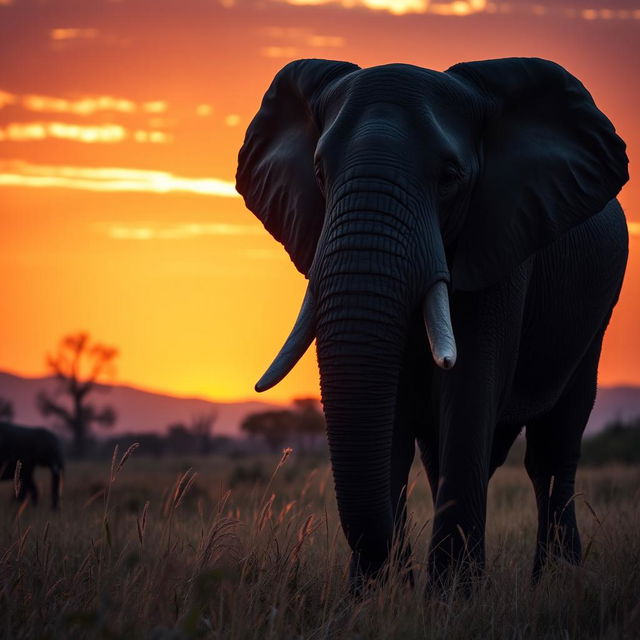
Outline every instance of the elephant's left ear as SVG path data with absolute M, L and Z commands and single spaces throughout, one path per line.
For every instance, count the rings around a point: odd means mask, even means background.
M 324 218 L 325 201 L 316 181 L 314 166 L 314 154 L 324 123 L 321 115 L 324 96 L 335 83 L 348 74 L 360 68 L 348 62 L 313 59 L 302 59 L 290 63 L 278 72 L 265 95 L 260 108 L 247 130 L 244 143 L 239 153 L 235 187 L 244 198 L 246 206 L 254 213 L 276 240 L 282 243 L 299 271 L 307 276 L 312 263 Z
M 511 58 L 458 64 L 448 70 L 475 92 L 486 108 L 486 120 L 481 145 L 481 173 L 472 197 L 464 228 L 458 240 L 453 267 L 453 283 L 456 288 L 467 290 L 479 289 L 497 282 L 538 249 L 558 238 L 564 232 L 600 211 L 617 194 L 628 179 L 625 145 L 606 116 L 597 108 L 590 94 L 577 79 L 556 63 L 536 58 Z

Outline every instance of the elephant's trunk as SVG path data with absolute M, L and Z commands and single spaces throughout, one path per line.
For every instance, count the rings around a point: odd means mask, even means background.
M 420 211 L 401 210 L 396 197 L 378 193 L 365 197 L 360 189 L 333 210 L 323 245 L 319 251 L 310 284 L 316 301 L 316 333 L 322 392 L 338 506 L 344 531 L 363 572 L 375 572 L 387 557 L 394 534 L 395 511 L 391 496 L 391 455 L 398 384 L 409 322 L 420 306 L 427 290 L 448 275 L 440 237 L 430 237 L 428 226 L 434 223 Z M 419 231 L 400 229 L 397 220 L 413 220 Z M 437 329 L 434 344 L 441 349 L 443 343 Z M 452 356 L 445 348 L 441 358 Z M 442 303 L 442 295 L 435 296 Z
M 368 573 L 377 569 L 386 558 L 392 541 L 394 520 L 390 491 L 390 461 L 397 388 L 407 319 L 404 297 L 393 277 L 384 274 L 343 273 L 334 256 L 334 265 L 322 278 L 317 324 L 317 347 L 322 393 L 337 499 L 342 525 L 351 547 L 360 557 L 361 569 Z

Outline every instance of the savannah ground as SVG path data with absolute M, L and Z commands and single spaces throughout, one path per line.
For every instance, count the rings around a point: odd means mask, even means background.
M 521 465 L 499 469 L 490 487 L 487 531 L 488 575 L 474 596 L 430 601 L 424 598 L 424 564 L 432 509 L 424 472 L 415 465 L 409 490 L 416 587 L 412 589 L 394 574 L 386 585 L 356 602 L 347 591 L 348 552 L 338 523 L 329 465 L 323 460 L 291 455 L 283 462 L 274 457 L 253 457 L 231 460 L 219 456 L 151 459 L 133 452 L 120 469 L 121 450 L 114 462 L 71 462 L 67 467 L 61 512 L 54 514 L 48 509 L 45 473 L 38 473 L 42 505 L 18 510 L 9 501 L 12 487 L 2 483 L 0 528 L 0 638 L 148 638 L 285 639 L 461 638 L 639 638 L 640 630 L 640 467 L 609 467 L 580 470 L 576 500 L 585 556 L 584 567 L 553 566 L 536 589 L 529 582 L 535 535 L 535 508 L 532 489 Z

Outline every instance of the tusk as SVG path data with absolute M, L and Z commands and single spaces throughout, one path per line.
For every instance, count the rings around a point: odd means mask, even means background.
M 316 331 L 315 304 L 308 286 L 300 310 L 293 329 L 277 356 L 255 386 L 256 392 L 264 392 L 277 384 L 289 373 L 304 354 L 314 340 Z
M 438 281 L 428 291 L 423 304 L 423 315 L 433 358 L 436 364 L 443 369 L 451 369 L 455 364 L 457 355 L 455 339 L 451 323 L 447 285 L 444 281 Z

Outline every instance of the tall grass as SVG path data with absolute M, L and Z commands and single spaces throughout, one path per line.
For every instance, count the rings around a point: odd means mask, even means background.
M 94 463 L 72 463 L 67 471 L 62 511 L 55 514 L 43 507 L 19 510 L 5 503 L 0 521 L 0 638 L 138 638 L 290 639 L 447 638 L 640 638 L 640 469 L 613 467 L 581 471 L 577 504 L 586 558 L 583 567 L 552 566 L 536 589 L 529 582 L 536 524 L 532 489 L 520 468 L 501 468 L 491 484 L 487 532 L 488 562 L 486 578 L 473 596 L 440 601 L 424 598 L 426 548 L 432 512 L 424 473 L 416 466 L 409 489 L 410 520 L 415 588 L 394 573 L 384 586 L 356 601 L 347 591 L 348 552 L 338 523 L 329 466 L 290 456 L 241 462 L 218 459 L 153 461 L 115 452 L 111 466 Z M 255 475 L 238 473 L 241 465 L 263 470 Z

